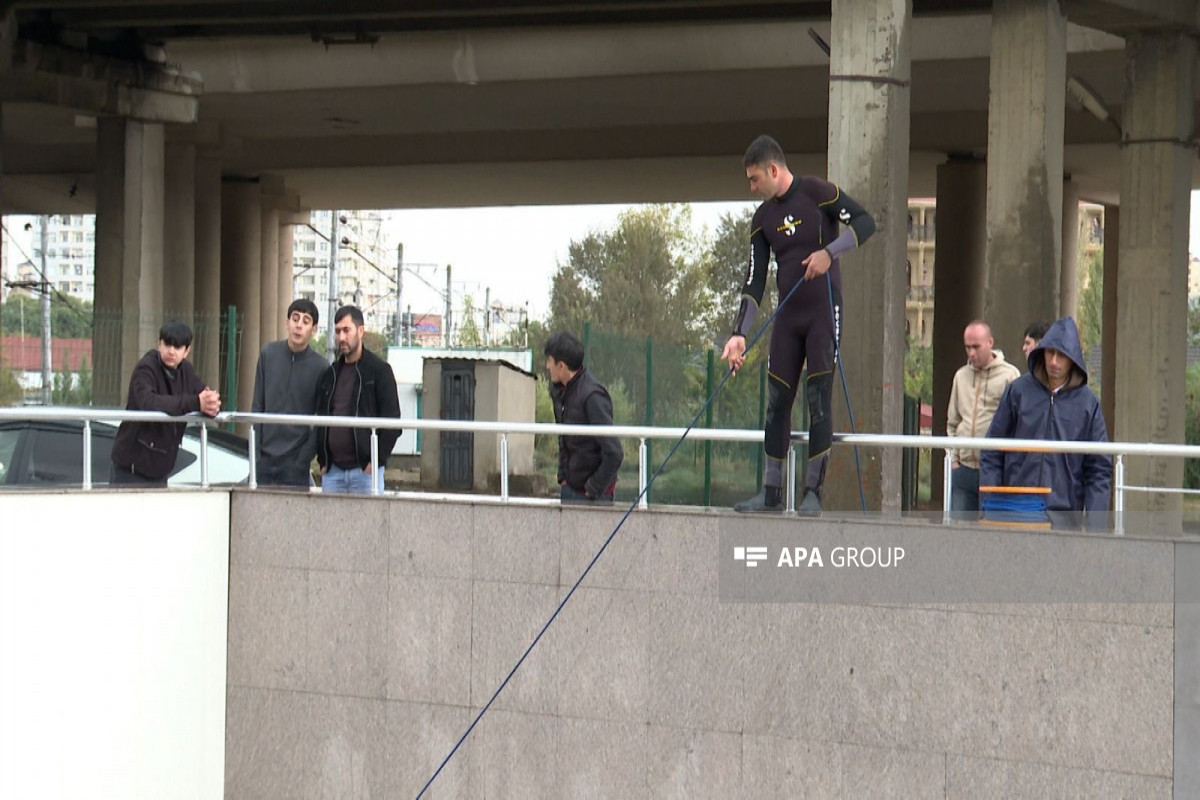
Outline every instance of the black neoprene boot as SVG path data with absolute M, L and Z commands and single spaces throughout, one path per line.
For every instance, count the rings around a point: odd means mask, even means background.
M 803 499 L 796 512 L 798 516 L 807 517 L 819 517 L 822 512 L 818 490 L 806 489 Z
M 741 513 L 781 513 L 783 509 L 781 487 L 764 486 L 761 492 L 752 498 L 738 503 L 734 506 L 734 510 Z

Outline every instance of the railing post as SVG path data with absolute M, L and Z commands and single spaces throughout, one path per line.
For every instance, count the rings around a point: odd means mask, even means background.
M 943 524 L 949 524 L 951 521 L 951 500 L 953 488 L 952 483 L 953 455 L 955 451 L 951 448 L 947 448 L 945 452 L 943 470 Z
M 248 444 L 249 468 L 248 485 L 251 490 L 257 489 L 256 468 L 256 463 L 257 459 L 256 452 L 256 427 L 252 422 L 248 428 Z
M 1124 504 L 1125 474 L 1124 456 L 1119 454 L 1115 456 L 1114 467 L 1115 490 L 1114 501 L 1114 535 L 1123 536 L 1125 532 L 1124 520 L 1125 502 Z
M 92 481 L 92 432 L 90 420 L 83 419 L 83 454 L 82 477 L 82 490 L 90 490 L 93 488 Z
M 507 502 L 509 498 L 508 473 L 508 449 L 507 434 L 501 432 L 500 437 L 500 497 L 502 502 Z
M 787 480 L 786 503 L 786 512 L 790 513 L 795 511 L 796 492 L 795 476 L 796 478 L 796 450 L 794 444 L 789 443 L 787 459 Z
M 646 493 L 646 489 L 648 478 L 647 460 L 648 456 L 646 442 L 646 438 L 641 438 L 639 446 L 639 494 L 640 498 L 638 506 L 643 509 L 648 508 L 648 499 Z
M 209 488 L 208 453 L 208 425 L 201 423 L 200 438 L 201 445 L 200 452 L 201 487 L 204 488 Z
M 378 436 L 376 427 L 371 427 L 371 457 L 372 479 L 372 487 L 371 494 L 378 495 L 382 492 L 382 482 L 380 478 L 379 467 Z

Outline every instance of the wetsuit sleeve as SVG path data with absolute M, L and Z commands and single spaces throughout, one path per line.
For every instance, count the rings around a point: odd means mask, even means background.
M 829 219 L 846 227 L 834 241 L 825 247 L 832 258 L 836 258 L 843 253 L 863 245 L 876 229 L 875 221 L 858 202 L 831 183 L 835 191 L 834 197 L 820 205 L 821 210 Z
M 1089 530 L 1104 530 L 1107 526 L 1111 495 L 1112 461 L 1110 456 L 1097 454 L 1085 454 L 1082 463 L 1082 473 L 1085 495 L 1086 525 Z M 1105 422 L 1098 403 L 1093 409 L 1088 432 L 1091 441 L 1102 442 L 1109 441 Z
M 733 334 L 745 337 L 753 327 L 765 290 L 769 260 L 769 246 L 761 227 L 756 226 L 757 216 L 751 238 L 746 280 L 743 285 L 738 311 L 733 326 Z
M 623 451 L 619 439 L 613 436 L 596 437 L 601 453 L 601 460 L 600 464 L 585 483 L 584 489 L 589 497 L 596 498 L 601 496 L 616 479 L 618 470 L 623 460 Z M 611 425 L 613 421 L 612 416 L 612 403 L 610 398 L 605 392 L 595 391 L 586 399 L 586 411 L 588 423 L 595 425 Z
M 1015 417 L 1012 399 L 1012 383 L 1005 390 L 987 433 L 987 438 L 1011 438 Z M 1006 452 L 994 450 L 981 450 L 980 455 L 980 486 L 1000 486 L 1002 482 Z

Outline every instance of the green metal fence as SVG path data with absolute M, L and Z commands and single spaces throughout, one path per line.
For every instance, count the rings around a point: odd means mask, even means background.
M 241 318 L 234 306 L 230 306 L 224 314 L 180 314 L 165 312 L 129 313 L 118 309 L 94 309 L 92 328 L 92 406 L 118 406 L 129 379 L 129 365 L 122 366 L 122 349 L 125 344 L 141 342 L 140 350 L 152 345 L 163 322 L 169 319 L 183 321 L 193 329 L 193 341 L 190 359 L 202 379 L 212 386 L 218 386 L 223 398 L 236 398 L 242 327 Z
M 609 332 L 588 324 L 582 332 L 588 369 L 607 387 L 613 399 L 615 424 L 683 427 L 690 423 L 728 369 L 717 349 L 696 349 Z M 729 506 L 761 489 L 765 457 L 760 443 L 687 442 L 649 490 L 655 503 L 713 506 Z M 765 422 L 767 402 L 766 347 L 752 349 L 738 375 L 731 378 L 697 423 L 697 427 L 736 429 L 761 429 Z M 617 501 L 631 502 L 638 493 L 637 440 L 623 440 L 626 460 L 619 474 Z M 806 431 L 809 423 L 805 392 L 800 391 L 793 407 L 793 431 Z M 542 467 L 551 478 L 556 465 L 557 441 L 544 441 L 538 450 Z M 648 442 L 650 475 L 660 466 L 671 445 L 662 441 Z M 905 508 L 912 507 L 917 483 L 906 474 L 916 472 L 915 451 L 906 461 Z M 835 411 L 845 406 L 840 385 L 834 392 L 835 422 L 848 431 L 845 415 Z M 807 458 L 807 447 L 797 447 L 797 473 L 802 474 Z M 905 432 L 917 433 L 917 415 L 910 411 L 905 420 Z M 797 486 L 797 498 L 803 491 L 802 479 Z M 853 457 L 846 450 L 836 457 Z

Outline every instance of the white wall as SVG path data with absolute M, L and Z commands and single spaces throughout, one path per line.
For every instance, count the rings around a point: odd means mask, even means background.
M 95 492 L 0 494 L 0 758 L 0 798 L 213 798 L 223 796 L 229 531 L 228 492 Z

